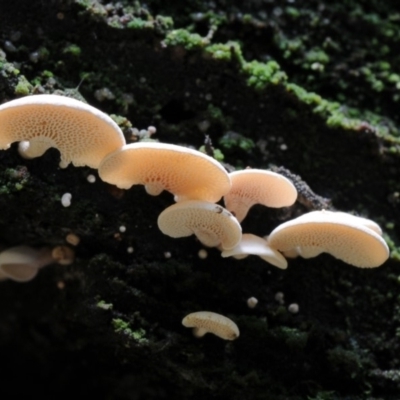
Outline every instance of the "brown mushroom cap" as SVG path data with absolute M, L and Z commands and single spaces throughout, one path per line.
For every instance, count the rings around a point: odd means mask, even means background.
M 65 167 L 71 162 L 76 166 L 86 166 L 97 168 L 101 160 L 109 153 L 114 151 L 125 144 L 125 139 L 119 127 L 110 117 L 99 110 L 89 105 L 75 99 L 56 95 L 33 95 L 8 102 L 0 106 L 0 149 L 7 149 L 12 142 L 21 141 L 20 154 L 27 158 L 38 157 L 51 147 L 57 148 L 61 155 L 60 167 Z
M 282 224 L 273 230 L 267 239 L 270 246 L 282 252 L 290 252 L 296 249 L 297 253 L 307 258 L 314 257 L 321 253 L 326 252 L 339 259 L 353 266 L 370 268 L 379 266 L 385 262 L 389 256 L 388 246 L 381 236 L 352 215 L 347 218 L 345 213 L 337 213 L 323 210 L 307 213 L 295 219 Z
M 240 225 L 236 218 L 228 211 L 219 205 L 203 201 L 187 200 L 173 205 L 164 210 L 158 217 L 158 226 L 163 233 L 174 238 L 185 237 L 195 234 L 201 243 L 212 248 L 219 245 L 224 249 L 229 249 L 235 247 L 240 240 L 242 235 Z
M 199 200 L 217 202 L 230 190 L 231 185 L 229 176 L 221 164 L 212 158 L 198 151 L 176 145 L 151 142 L 129 144 L 109 155 L 104 159 L 99 167 L 99 175 L 103 181 L 113 184 L 122 189 L 129 189 L 132 185 L 139 184 L 145 185 L 146 191 L 152 195 L 157 195 L 166 190 L 174 194 L 176 201 L 191 200 Z
M 202 311 L 198 312 L 195 312 L 188 315 L 182 320 L 182 324 L 186 327 L 193 328 L 193 332 L 196 337 L 202 337 L 207 333 L 211 333 L 225 340 L 234 340 L 238 338 L 240 333 L 236 324 L 230 319 L 222 315 L 208 311 Z
M 283 269 L 287 269 L 287 260 L 283 256 L 283 255 L 276 250 L 270 247 L 266 240 L 256 235 L 247 233 L 242 235 L 242 239 L 233 249 L 227 250 L 222 251 L 221 256 L 224 257 L 228 257 L 232 256 L 235 258 L 243 258 L 249 255 L 257 255 L 265 261 L 279 268 Z
M 75 258 L 75 252 L 71 247 L 64 245 L 59 245 L 55 247 L 54 247 L 51 252 L 51 256 L 57 264 L 62 265 L 68 265 L 72 264 Z
M 278 208 L 293 205 L 297 198 L 297 191 L 292 182 L 282 175 L 271 171 L 256 169 L 246 169 L 241 171 L 236 171 L 229 174 L 232 182 L 232 187 L 228 194 L 224 196 L 225 207 L 235 215 L 239 222 L 243 221 L 251 207 L 256 204 L 261 204 L 268 207 Z

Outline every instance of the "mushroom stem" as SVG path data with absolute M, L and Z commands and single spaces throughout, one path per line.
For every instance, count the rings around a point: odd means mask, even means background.
M 209 332 L 206 329 L 202 328 L 193 328 L 193 334 L 196 338 L 200 338 L 204 336 L 204 335 Z

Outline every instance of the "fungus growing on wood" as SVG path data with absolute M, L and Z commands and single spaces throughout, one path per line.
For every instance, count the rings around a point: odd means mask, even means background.
M 75 258 L 75 252 L 71 247 L 64 245 L 59 245 L 57 246 L 56 246 L 52 249 L 51 256 L 54 261 L 55 262 L 60 265 L 68 265 L 72 264 Z
M 221 256 L 224 257 L 228 257 L 233 256 L 234 258 L 241 259 L 246 257 L 249 255 L 257 255 L 265 261 L 279 268 L 283 269 L 287 269 L 287 260 L 283 256 L 283 255 L 273 248 L 271 248 L 266 240 L 256 235 L 247 233 L 242 235 L 242 238 L 238 244 L 234 248 L 227 250 L 222 251 Z
M 237 325 L 230 319 L 222 315 L 208 311 L 202 311 L 198 312 L 195 312 L 188 315 L 182 320 L 182 324 L 186 327 L 193 328 L 193 335 L 199 338 L 202 337 L 207 333 L 211 333 L 225 340 L 234 340 L 238 338 L 240 333 Z
M 86 166 L 97 168 L 101 160 L 109 153 L 114 151 L 125 144 L 125 139 L 119 127 L 109 116 L 97 109 L 87 104 L 72 98 L 55 95 L 33 95 L 8 102 L 0 106 L 0 149 L 7 149 L 12 142 L 20 141 L 19 149 L 20 155 L 28 159 L 42 156 L 50 147 L 55 147 L 60 151 L 61 159 L 60 166 L 64 168 L 71 162 L 75 166 Z
M 0 253 L 0 278 L 9 278 L 15 281 L 22 282 L 26 282 L 32 280 L 37 274 L 40 269 L 46 266 L 54 263 L 58 263 L 62 265 L 67 265 L 73 262 L 73 253 L 71 253 L 66 250 L 67 246 L 57 246 L 52 249 L 48 247 L 37 249 L 27 246 L 22 245 L 12 247 L 5 250 Z
M 325 252 L 353 266 L 369 268 L 377 267 L 383 264 L 389 257 L 389 250 L 387 244 L 376 230 L 366 226 L 365 218 L 360 221 L 357 217 L 341 212 L 334 212 L 323 210 L 308 213 L 282 224 L 273 230 L 267 239 L 270 246 L 285 253 L 293 253 L 293 250 L 303 257 L 310 258 Z
M 108 183 L 113 184 L 122 189 L 129 189 L 132 185 L 143 184 L 148 194 L 153 195 L 158 195 L 164 190 L 174 193 L 176 201 L 193 200 L 200 200 L 212 202 L 217 202 L 230 190 L 231 184 L 229 176 L 221 164 L 212 158 L 198 151 L 181 146 L 163 143 L 147 142 L 140 142 L 127 145 L 107 156 L 99 166 L 99 175 L 102 180 Z
M 174 238 L 185 237 L 194 234 L 198 238 L 200 242 L 209 247 L 221 246 L 223 250 L 230 249 L 236 246 L 242 236 L 240 224 L 232 214 L 221 206 L 216 204 L 203 201 L 191 200 L 187 200 L 173 205 L 164 210 L 158 217 L 158 228 L 165 234 Z
M 282 175 L 271 171 L 256 169 L 244 169 L 246 170 L 231 172 L 229 175 L 232 182 L 232 187 L 228 194 L 224 196 L 225 207 L 235 215 L 239 222 L 243 221 L 251 207 L 256 204 L 261 204 L 268 207 L 277 208 L 289 206 L 295 203 L 297 196 L 297 191 L 292 182 Z

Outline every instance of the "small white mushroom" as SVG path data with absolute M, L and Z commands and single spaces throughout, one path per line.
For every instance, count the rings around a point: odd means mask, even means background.
M 251 298 L 247 299 L 247 304 L 249 308 L 255 308 L 258 303 L 258 299 L 254 297 L 249 297 Z
M 209 247 L 214 247 L 221 245 L 222 249 L 230 249 L 236 246 L 242 236 L 240 224 L 232 214 L 219 205 L 202 201 L 191 200 L 178 203 L 171 206 L 164 210 L 158 217 L 158 226 L 163 233 L 174 238 L 185 237 L 193 234 L 196 235 L 200 242 Z
M 193 335 L 199 338 L 203 336 L 207 333 L 211 333 L 225 340 L 236 340 L 239 336 L 239 330 L 236 324 L 230 319 L 222 315 L 208 311 L 202 311 L 198 312 L 195 312 L 188 315 L 182 320 L 182 324 L 186 327 L 193 328 Z
M 6 277 L 19 282 L 25 282 L 34 278 L 40 269 L 48 265 L 55 263 L 66 265 L 66 260 L 69 265 L 73 259 L 70 252 L 65 251 L 66 246 L 57 246 L 52 249 L 48 247 L 37 249 L 27 246 L 22 245 L 9 248 L 0 253 L 0 277 Z
M 60 166 L 64 168 L 71 162 L 76 166 L 87 166 L 97 168 L 101 160 L 108 154 L 125 144 L 123 133 L 116 123 L 107 115 L 99 110 L 87 104 L 72 98 L 55 95 L 41 94 L 43 95 L 34 95 L 10 101 L 0 106 L 0 124 L 1 128 L 0 141 L 0 149 L 7 149 L 12 142 L 21 141 L 19 148 L 20 155 L 26 158 L 33 158 L 41 156 L 52 146 L 60 150 L 61 158 Z
M 235 215 L 239 222 L 243 221 L 251 207 L 256 204 L 261 204 L 268 207 L 278 208 L 293 205 L 297 198 L 297 191 L 292 182 L 282 175 L 271 171 L 256 169 L 244 169 L 246 170 L 231 172 L 229 175 L 232 182 L 231 190 L 224 197 L 225 207 Z
M 299 305 L 297 303 L 293 303 L 288 306 L 288 310 L 290 313 L 295 314 L 299 312 Z
M 71 205 L 72 195 L 71 193 L 64 193 L 61 198 L 61 203 L 63 207 L 69 207 Z
M 286 254 L 296 253 L 306 258 L 314 257 L 325 252 L 353 266 L 368 268 L 379 267 L 389 258 L 389 247 L 378 232 L 379 229 L 365 219 L 341 212 L 334 212 L 323 210 L 308 213 L 280 225 L 272 231 L 268 238 L 268 242 L 270 246 Z
M 230 190 L 231 184 L 229 176 L 221 164 L 212 158 L 198 151 L 181 146 L 169 144 L 152 142 L 141 142 L 127 145 L 106 156 L 99 167 L 99 175 L 102 180 L 108 183 L 113 184 L 122 189 L 129 189 L 132 185 L 143 184 L 148 194 L 156 196 L 165 190 L 174 194 L 176 202 L 190 199 L 214 202 L 218 201 Z
M 235 258 L 241 259 L 250 255 L 256 255 L 265 261 L 281 269 L 287 269 L 287 260 L 283 256 L 283 255 L 269 245 L 267 241 L 263 238 L 252 234 L 243 234 L 242 238 L 238 244 L 232 249 L 222 251 L 221 256 L 224 257 L 228 257 L 232 256 Z

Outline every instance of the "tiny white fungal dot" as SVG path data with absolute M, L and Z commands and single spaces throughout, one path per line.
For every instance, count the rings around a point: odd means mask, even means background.
M 249 308 L 255 308 L 258 302 L 258 299 L 254 297 L 250 297 L 247 301 L 247 304 Z
M 91 174 L 87 176 L 87 181 L 90 183 L 94 183 L 96 181 L 96 177 L 92 174 Z
M 71 201 L 72 197 L 71 193 L 66 193 L 62 195 L 61 200 L 61 204 L 65 207 L 69 207 L 71 205 Z
M 132 253 L 134 252 L 134 248 L 131 246 L 127 248 L 127 252 L 131 254 Z
M 299 305 L 297 303 L 293 303 L 288 306 L 288 310 L 290 313 L 295 314 L 299 312 Z
M 285 151 L 289 148 L 288 147 L 286 144 L 281 144 L 280 146 L 280 150 Z
M 149 126 L 147 129 L 148 133 L 151 135 L 155 134 L 157 130 L 156 127 L 152 126 Z
M 119 227 L 119 231 L 122 233 L 124 233 L 126 231 L 126 227 L 122 225 L 122 226 Z
M 164 257 L 167 259 L 171 258 L 172 255 L 171 252 L 164 252 Z
M 208 256 L 208 254 L 207 250 L 203 249 L 200 249 L 198 253 L 198 257 L 201 259 L 206 259 Z

